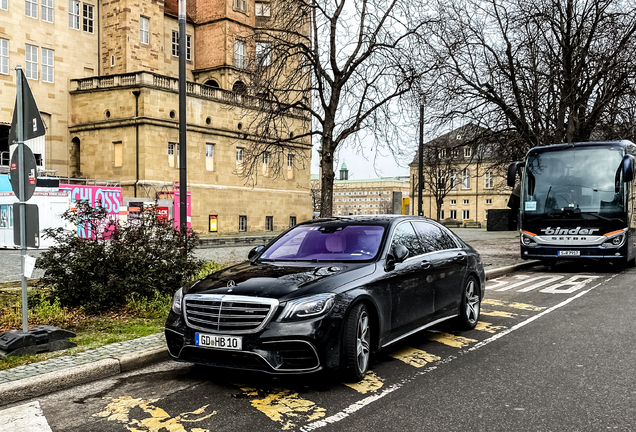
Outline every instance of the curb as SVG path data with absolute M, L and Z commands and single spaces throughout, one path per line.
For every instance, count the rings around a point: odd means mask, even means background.
M 127 354 L 118 357 L 110 358 L 83 365 L 48 373 L 11 382 L 0 385 L 0 406 L 2 406 L 87 383 L 153 364 L 169 358 L 166 347 L 160 347 Z
M 3 384 L 0 384 L 0 406 L 2 406 L 62 390 L 137 369 L 169 359 L 167 347 L 163 346 L 101 360 L 88 364 L 48 373 Z M 540 261 L 528 261 L 521 263 L 486 271 L 486 281 L 512 272 L 540 264 Z
M 509 266 L 493 269 L 485 271 L 486 281 L 494 278 L 499 277 L 511 272 L 520 270 L 537 265 L 541 264 L 541 261 L 537 260 L 532 260 Z

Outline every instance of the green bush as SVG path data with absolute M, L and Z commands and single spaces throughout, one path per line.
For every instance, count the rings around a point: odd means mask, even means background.
M 61 228 L 44 230 L 44 235 L 55 240 L 55 246 L 42 253 L 35 266 L 45 270 L 44 276 L 40 280 L 41 285 L 50 289 L 50 297 L 59 299 L 62 306 L 80 306 L 89 312 L 106 311 L 125 304 L 129 298 L 149 299 L 172 294 L 201 269 L 202 262 L 194 257 L 194 250 L 199 238 L 191 229 L 186 234 L 176 230 L 170 222 L 158 219 L 156 208 L 142 209 L 139 219 L 124 225 L 110 219 L 106 210 L 99 206 L 94 208 L 82 200 L 75 210 L 68 210 L 63 215 L 64 219 L 89 234 L 87 238 L 80 238 L 77 232 Z

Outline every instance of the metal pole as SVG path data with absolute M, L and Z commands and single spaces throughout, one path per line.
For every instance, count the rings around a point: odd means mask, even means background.
M 187 176 L 186 129 L 186 63 L 186 0 L 179 0 L 179 10 L 178 14 L 179 32 L 179 180 L 180 202 L 180 228 L 183 232 L 187 232 Z M 187 242 L 187 236 L 185 238 Z
M 424 181 L 423 172 L 423 153 L 424 149 L 423 142 L 424 109 L 424 105 L 420 105 L 420 117 L 419 144 L 419 149 L 418 172 L 418 215 L 423 217 L 423 211 L 422 206 L 423 202 L 422 193 Z
M 24 119 L 23 106 L 22 69 L 20 65 L 16 65 L 16 82 L 17 86 L 16 105 L 17 112 L 16 135 L 18 146 L 18 165 L 20 212 L 20 232 L 21 254 L 21 276 L 22 298 L 22 329 L 23 333 L 28 333 L 28 318 L 27 279 L 25 275 L 26 241 L 26 209 L 24 203 L 25 190 L 24 167 L 24 138 L 23 123 Z

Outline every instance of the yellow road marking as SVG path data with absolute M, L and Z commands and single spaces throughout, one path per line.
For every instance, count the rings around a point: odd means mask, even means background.
M 129 431 L 134 432 L 158 432 L 162 431 L 175 432 L 187 432 L 181 422 L 192 423 L 199 422 L 207 419 L 216 414 L 216 411 L 198 418 L 190 419 L 189 415 L 203 415 L 209 405 L 206 405 L 194 411 L 181 414 L 173 418 L 164 410 L 153 405 L 159 399 L 144 400 L 139 398 L 135 399 L 129 396 L 123 396 L 113 400 L 107 406 L 105 410 L 94 415 L 98 417 L 107 417 L 107 421 L 117 421 L 124 424 Z M 139 408 L 151 416 L 143 419 L 130 419 L 129 415 L 132 408 Z M 207 429 L 193 428 L 191 432 L 210 432 Z
M 430 332 L 427 336 L 428 339 L 437 342 L 453 347 L 460 348 L 467 346 L 471 343 L 479 342 L 477 340 L 442 332 Z
M 316 406 L 314 402 L 301 398 L 298 394 L 286 389 L 275 389 L 276 393 L 267 394 L 263 399 L 253 399 L 250 404 L 266 415 L 272 420 L 278 422 L 282 425 L 282 430 L 289 430 L 296 426 L 295 421 L 310 422 L 325 416 L 326 409 Z M 245 387 L 241 389 L 249 396 L 257 396 L 259 393 L 255 388 Z
M 509 303 L 504 301 L 492 299 L 484 299 L 481 304 L 485 304 L 493 306 L 500 306 L 509 307 L 515 309 L 534 311 L 540 311 L 546 309 L 545 307 L 540 307 L 529 304 L 515 302 L 513 303 Z
M 490 323 L 479 321 L 476 326 L 475 329 L 479 331 L 484 331 L 490 333 L 495 333 L 500 330 L 506 329 L 508 327 L 504 326 L 497 326 L 493 325 Z
M 509 307 L 517 309 L 533 311 L 540 311 L 547 308 L 543 307 L 540 307 L 528 304 L 520 303 L 511 303 L 507 305 Z
M 389 354 L 390 356 L 399 360 L 414 367 L 420 368 L 426 365 L 427 363 L 441 360 L 441 358 L 437 356 L 418 349 L 407 347 L 405 347 L 400 349 Z
M 498 311 L 490 311 L 492 312 L 481 311 L 481 315 L 492 316 L 499 317 L 512 318 L 516 316 L 517 316 L 517 314 L 508 312 Z
M 362 381 L 355 383 L 343 383 L 347 386 L 353 389 L 362 394 L 365 394 L 369 392 L 375 391 L 379 389 L 383 386 L 383 379 L 379 378 L 373 371 L 368 371 Z

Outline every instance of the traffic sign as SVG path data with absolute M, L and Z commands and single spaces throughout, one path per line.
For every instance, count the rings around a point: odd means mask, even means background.
M 21 218 L 21 214 L 24 208 L 26 222 L 25 226 L 26 232 L 26 243 L 25 247 L 39 248 L 40 239 L 39 226 L 39 213 L 38 206 L 34 204 L 18 203 L 13 203 L 14 221 L 14 244 L 22 246 L 20 240 Z
M 35 158 L 30 148 L 24 144 L 20 144 L 13 153 L 10 163 L 10 181 L 14 192 L 17 198 L 21 201 L 28 201 L 32 196 L 35 190 L 37 181 L 37 167 Z M 20 181 L 19 158 L 19 147 L 22 146 L 24 150 L 23 160 L 24 164 L 21 172 L 24 178 L 24 195 L 20 196 L 20 189 L 19 185 Z

